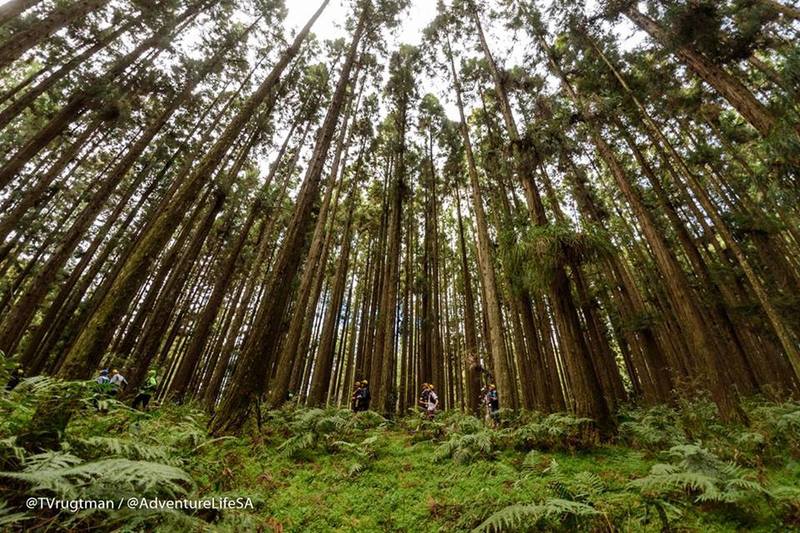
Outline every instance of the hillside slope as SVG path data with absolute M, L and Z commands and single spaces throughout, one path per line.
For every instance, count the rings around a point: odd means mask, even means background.
M 618 413 L 619 433 L 612 441 L 600 444 L 589 422 L 564 415 L 541 416 L 534 413 L 504 413 L 501 429 L 487 429 L 479 419 L 454 412 L 439 414 L 435 421 L 425 421 L 414 415 L 390 422 L 371 412 L 355 415 L 343 410 L 290 408 L 264 413 L 260 431 L 254 426 L 242 437 L 207 438 L 205 415 L 189 407 L 164 406 L 143 414 L 111 399 L 100 398 L 95 409 L 89 386 L 35 378 L 2 396 L 2 466 L 0 526 L 11 529 L 78 530 L 92 525 L 102 531 L 119 528 L 175 530 L 376 531 L 468 531 L 474 529 L 524 531 L 523 525 L 546 530 L 625 531 L 773 531 L 797 528 L 800 517 L 800 422 L 800 404 L 776 404 L 753 400 L 747 403 L 752 425 L 749 429 L 718 424 L 711 404 L 699 399 L 671 408 L 631 409 Z M 100 511 L 24 510 L 26 499 L 32 496 L 78 499 L 128 498 L 205 500 L 225 497 L 250 503 L 242 509 L 188 511 L 128 508 Z M 56 400 L 62 413 L 72 412 L 57 450 L 38 449 L 49 429 L 37 424 L 40 413 Z M 31 430 L 40 431 L 32 446 Z

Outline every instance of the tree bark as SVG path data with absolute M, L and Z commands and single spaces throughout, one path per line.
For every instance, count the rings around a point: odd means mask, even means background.
M 228 388 L 210 425 L 211 433 L 216 434 L 239 430 L 245 423 L 251 408 L 263 393 L 275 350 L 279 342 L 281 320 L 285 312 L 289 297 L 291 282 L 296 276 L 308 232 L 313 221 L 313 207 L 319 196 L 320 178 L 344 101 L 360 42 L 371 14 L 368 3 L 361 13 L 327 114 L 318 134 L 313 155 L 296 200 L 295 209 L 282 246 L 272 270 L 270 282 L 266 290 L 267 297 L 263 298 L 258 313 L 257 324 L 264 326 L 253 333 L 248 340 L 232 377 L 233 386 Z M 326 0 L 317 14 L 328 4 Z M 307 269 L 317 265 L 306 265 Z
M 137 248 L 128 259 L 87 325 L 83 330 L 70 351 L 60 373 L 64 377 L 82 377 L 96 365 L 109 341 L 115 325 L 124 313 L 142 280 L 146 277 L 149 266 L 181 220 L 187 204 L 193 200 L 198 192 L 207 181 L 256 109 L 278 85 L 282 73 L 297 54 L 311 27 L 330 1 L 324 0 L 321 6 L 287 49 L 255 92 L 245 101 L 240 110 L 190 174 L 165 208 L 138 242 Z

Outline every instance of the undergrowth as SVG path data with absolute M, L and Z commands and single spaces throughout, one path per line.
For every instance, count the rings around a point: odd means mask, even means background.
M 618 431 L 613 440 L 601 442 L 590 421 L 562 413 L 502 412 L 500 428 L 490 428 L 483 420 L 457 412 L 440 413 L 433 421 L 414 413 L 390 421 L 373 412 L 355 414 L 339 409 L 286 408 L 264 413 L 260 431 L 253 427 L 241 437 L 208 438 L 205 415 L 191 406 L 166 406 L 143 414 L 111 399 L 96 397 L 91 384 L 31 378 L 12 391 L 0 393 L 0 530 L 73 531 L 77 530 L 244 531 L 410 530 L 477 531 L 669 531 L 792 530 L 800 521 L 800 404 L 750 399 L 744 405 L 751 422 L 747 428 L 721 424 L 711 403 L 701 398 L 666 406 L 624 408 L 618 412 Z M 248 498 L 251 506 L 240 509 L 173 510 L 140 509 L 88 510 L 27 509 L 25 503 L 31 496 L 66 499 L 120 500 L 127 497 L 173 499 Z

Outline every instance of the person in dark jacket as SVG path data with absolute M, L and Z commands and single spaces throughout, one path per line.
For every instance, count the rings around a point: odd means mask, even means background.
M 438 396 L 435 391 L 435 388 L 433 384 L 428 384 L 428 391 L 426 407 L 426 415 L 429 420 L 433 420 L 435 416 L 438 405 Z
M 365 379 L 361 383 L 362 386 L 361 393 L 360 411 L 367 411 L 369 408 L 370 398 L 371 400 L 368 383 Z
M 497 427 L 499 423 L 499 399 L 495 384 L 490 384 L 485 397 L 485 402 L 489 411 L 493 426 Z
M 24 371 L 23 367 L 18 363 L 15 368 L 12 370 L 9 381 L 7 383 L 5 388 L 9 391 L 13 390 L 21 381 L 24 377 Z

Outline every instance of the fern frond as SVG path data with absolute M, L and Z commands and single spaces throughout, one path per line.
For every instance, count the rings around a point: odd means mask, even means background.
M 79 496 L 83 490 L 90 488 L 94 491 L 118 492 L 126 488 L 137 494 L 161 494 L 171 496 L 185 495 L 194 484 L 189 474 L 178 468 L 164 464 L 142 461 L 133 461 L 126 459 L 108 459 L 66 467 L 53 466 L 20 472 L 0 472 L 0 476 L 27 482 L 31 485 L 31 492 L 49 491 L 67 498 Z
M 31 515 L 25 512 L 15 512 L 9 507 L 5 501 L 0 500 L 0 528 L 4 528 L 31 519 Z
M 509 506 L 493 514 L 472 532 L 488 532 L 513 531 L 523 526 L 531 526 L 538 525 L 541 520 L 562 520 L 566 517 L 571 517 L 576 519 L 592 517 L 602 514 L 597 509 L 582 503 L 556 498 L 550 498 L 538 504 L 517 504 Z
M 362 463 L 357 462 L 350 465 L 348 469 L 348 477 L 354 477 L 358 475 L 364 471 L 368 467 Z
M 84 462 L 81 458 L 71 454 L 59 451 L 49 451 L 42 453 L 27 457 L 24 462 L 25 470 L 29 472 L 34 472 L 44 470 L 48 470 L 65 469 Z
M 438 462 L 452 457 L 456 463 L 465 464 L 479 457 L 487 458 L 491 456 L 494 447 L 493 440 L 494 436 L 492 432 L 484 429 L 480 432 L 463 435 L 457 434 L 451 434 L 450 438 L 439 446 L 434 453 L 434 461 Z
M 316 434 L 309 432 L 305 432 L 291 437 L 278 446 L 278 450 L 288 457 L 294 457 L 303 451 L 312 448 L 316 442 Z

